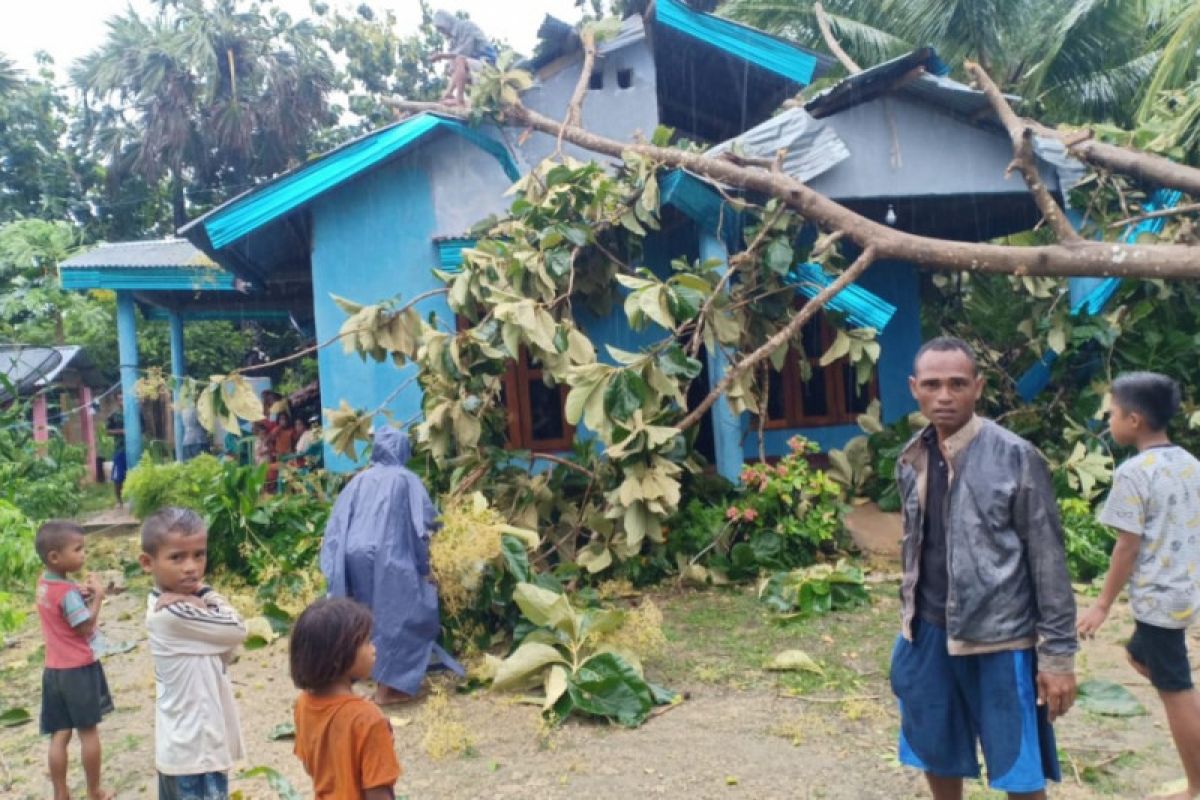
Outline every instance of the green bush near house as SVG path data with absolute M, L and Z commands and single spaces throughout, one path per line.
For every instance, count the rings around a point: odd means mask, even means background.
M 128 474 L 123 493 L 129 500 L 132 512 L 140 521 L 164 506 L 180 506 L 199 511 L 203 511 L 203 502 L 210 486 L 222 470 L 220 461 L 212 455 L 203 454 L 186 462 L 155 462 L 147 458 Z

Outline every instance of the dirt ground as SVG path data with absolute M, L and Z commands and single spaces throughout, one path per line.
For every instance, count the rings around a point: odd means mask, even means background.
M 548 730 L 537 708 L 506 695 L 448 693 L 448 708 L 434 716 L 426 703 L 389 709 L 404 773 L 396 793 L 411 798 L 587 798 L 591 797 L 911 799 L 924 796 L 918 776 L 897 764 L 895 749 L 897 719 L 887 682 L 887 666 L 897 624 L 896 583 L 874 583 L 872 607 L 785 626 L 771 620 L 748 589 L 707 591 L 665 590 L 652 595 L 664 613 L 668 647 L 645 663 L 649 677 L 688 696 L 636 730 L 576 721 Z M 1132 624 L 1122 607 L 1080 658 L 1080 678 L 1102 678 L 1126 684 L 1150 712 L 1147 716 L 1120 719 L 1092 716 L 1077 709 L 1057 727 L 1066 781 L 1051 792 L 1059 798 L 1140 797 L 1181 776 L 1161 712 L 1150 687 L 1125 665 L 1120 644 Z M 104 665 L 118 710 L 102 724 L 106 781 L 123 798 L 153 797 L 153 674 L 142 625 L 146 583 L 135 577 L 126 592 L 105 602 L 103 630 L 110 642 L 136 643 L 131 651 L 106 657 Z M 37 732 L 41 651 L 36 625 L 20 633 L 0 655 L 0 709 L 27 708 L 35 720 L 0 732 L 0 798 L 49 797 L 44 768 L 45 741 Z M 289 720 L 294 691 L 287 677 L 285 638 L 263 649 L 244 653 L 232 668 L 249 754 L 245 768 L 267 765 L 284 775 L 302 796 L 310 796 L 309 785 L 287 741 L 270 741 L 270 729 Z M 761 666 L 777 652 L 801 648 L 820 662 L 822 673 L 769 673 Z M 464 752 L 436 760 L 427 755 L 424 740 L 464 729 L 469 743 Z M 246 798 L 278 797 L 262 778 L 235 778 L 232 786 Z M 110 539 L 115 577 L 133 549 L 131 538 Z M 1000 797 L 975 783 L 967 795 L 974 798 Z M 82 776 L 73 751 L 72 782 L 81 793 Z

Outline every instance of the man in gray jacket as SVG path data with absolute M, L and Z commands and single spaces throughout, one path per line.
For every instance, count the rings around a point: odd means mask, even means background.
M 978 778 L 977 742 L 981 745 L 991 788 L 1007 791 L 1010 798 L 1044 798 L 1046 781 L 1061 779 L 1051 723 L 1074 703 L 1075 603 L 1067 570 L 1060 522 L 1048 469 L 1033 445 L 974 412 L 985 382 L 971 347 L 959 339 L 944 337 L 926 342 L 916 357 L 909 388 L 930 425 L 907 445 L 896 468 L 903 509 L 902 633 L 892 654 L 891 681 L 901 710 L 900 761 L 925 772 L 934 800 L 961 799 L 964 778 Z

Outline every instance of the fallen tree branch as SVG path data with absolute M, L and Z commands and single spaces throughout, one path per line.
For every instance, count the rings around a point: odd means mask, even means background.
M 622 143 L 577 127 L 564 130 L 559 122 L 522 106 L 506 108 L 502 121 L 517 126 L 527 126 L 556 136 L 561 130 L 565 140 L 592 152 L 618 158 L 627 151 L 648 157 L 667 167 L 678 167 L 712 180 L 780 198 L 797 213 L 827 232 L 841 230 L 860 247 L 873 247 L 879 260 L 906 261 L 933 269 L 957 272 L 983 272 L 1016 275 L 1065 277 L 1082 276 L 1199 280 L 1200 276 L 1200 249 L 1181 245 L 1131 245 L 1085 240 L 1033 246 L 1014 246 L 937 239 L 896 230 L 861 215 L 784 174 L 773 174 L 765 170 L 738 166 L 720 158 L 642 143 Z M 387 103 L 402 110 L 414 112 L 429 111 L 465 119 L 465 113 L 452 106 L 395 99 Z M 1200 191 L 1200 170 L 1196 170 L 1198 186 Z
M 582 106 L 588 90 L 595 63 L 596 53 L 595 32 L 586 25 L 579 35 L 583 45 L 583 61 L 579 78 L 568 104 L 567 113 L 557 139 L 556 153 L 562 153 L 563 134 L 568 127 L 582 127 Z
M 822 309 L 829 300 L 863 273 L 875 261 L 875 251 L 869 246 L 840 276 L 807 302 L 789 322 L 757 348 L 736 364 L 731 365 L 713 388 L 683 419 L 677 426 L 683 432 L 700 421 L 711 407 L 743 373 L 765 360 L 777 349 L 783 346 L 800 332 L 806 322 Z
M 531 452 L 531 466 L 534 461 L 543 460 L 557 464 L 573 470 L 589 478 L 594 481 L 598 478 L 592 471 L 576 463 L 552 454 L 540 452 Z
M 1147 220 L 1184 214 L 1200 211 L 1200 203 L 1193 203 L 1185 205 L 1148 212 L 1117 221 L 1109 224 L 1108 229 L 1120 228 Z
M 850 74 L 859 74 L 863 69 L 850 57 L 840 45 L 833 33 L 828 15 L 827 15 L 821 2 L 815 2 L 813 6 L 814 13 L 820 31 L 826 45 L 831 52 Z
M 1004 97 L 999 88 L 981 66 L 968 60 L 964 67 L 975 79 L 1008 133 L 1013 145 L 1014 157 L 1009 169 L 1017 169 L 1021 174 L 1035 202 L 1044 218 L 1061 242 L 1072 242 L 1082 240 L 1066 217 L 1062 208 L 1054 198 L 1044 183 L 1034 155 L 1033 145 L 1034 129 L 1019 118 Z

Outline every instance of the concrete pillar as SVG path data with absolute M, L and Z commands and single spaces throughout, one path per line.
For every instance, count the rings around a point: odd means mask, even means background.
M 92 480 L 98 482 L 102 476 L 97 474 L 97 454 L 95 416 L 92 406 L 92 393 L 89 386 L 81 386 L 79 394 L 79 403 L 81 410 L 79 417 L 80 425 L 81 439 L 86 448 L 87 458 L 87 471 Z
M 33 437 L 34 441 L 40 444 L 46 443 L 49 439 L 48 420 L 48 404 L 45 392 L 40 392 L 32 398 L 32 417 Z
M 741 443 L 741 422 L 738 415 L 734 414 L 725 397 L 721 396 L 711 408 L 717 471 L 724 477 L 733 482 L 738 482 L 744 461 Z M 713 233 L 702 231 L 700 239 L 700 260 L 719 259 L 728 267 L 728 253 L 725 243 Z M 714 352 L 707 352 L 707 366 L 710 386 L 715 386 L 725 373 L 728 361 L 723 352 L 719 348 Z
M 117 327 L 120 374 L 123 397 L 123 411 L 125 434 L 125 445 L 128 469 L 133 469 L 137 464 L 142 453 L 142 430 L 136 388 L 138 377 L 138 355 L 135 306 L 133 295 L 126 291 L 117 291 Z
M 183 321 L 178 311 L 170 311 L 168 316 L 169 324 L 171 361 L 173 384 L 172 405 L 174 428 L 175 456 L 177 461 L 182 462 L 184 458 L 184 428 L 181 407 L 181 388 L 186 372 L 184 348 Z

